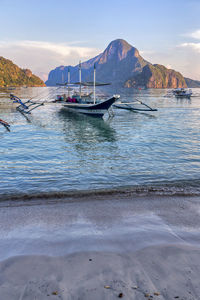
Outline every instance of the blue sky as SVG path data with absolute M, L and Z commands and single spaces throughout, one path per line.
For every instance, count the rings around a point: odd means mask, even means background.
M 94 56 L 103 51 L 112 40 L 122 38 L 138 49 L 143 57 L 153 63 L 160 63 L 177 70 L 189 77 L 200 80 L 200 0 L 139 0 L 106 0 L 97 1 L 87 0 L 82 1 L 46 0 L 0 0 L 0 55 L 10 59 L 21 67 L 27 67 L 45 79 L 50 70 L 60 65 L 77 64 L 79 60 L 85 60 Z

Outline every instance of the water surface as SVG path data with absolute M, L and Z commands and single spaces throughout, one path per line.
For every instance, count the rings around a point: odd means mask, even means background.
M 4 128 L 0 126 L 0 194 L 14 195 L 22 193 L 31 194 L 43 192 L 52 193 L 78 190 L 106 189 L 163 184 L 179 185 L 183 187 L 192 186 L 198 191 L 200 184 L 200 97 L 200 89 L 193 89 L 194 96 L 191 100 L 166 97 L 168 90 L 142 90 L 109 88 L 98 92 L 121 94 L 121 100 L 130 101 L 136 98 L 155 108 L 159 108 L 157 112 L 145 113 L 134 113 L 130 111 L 115 109 L 113 119 L 106 115 L 103 120 L 81 115 L 64 112 L 59 105 L 49 103 L 35 110 L 27 121 L 12 105 L 6 105 L 10 102 L 5 95 L 1 95 L 0 102 L 6 104 L 0 106 L 0 117 L 11 124 L 11 131 L 7 132 Z M 54 88 L 20 88 L 14 93 L 23 98 L 36 97 L 38 99 L 51 101 L 57 92 Z

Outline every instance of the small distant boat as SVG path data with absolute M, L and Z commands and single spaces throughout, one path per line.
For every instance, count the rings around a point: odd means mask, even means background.
M 92 82 L 81 82 L 81 62 L 79 65 L 79 82 L 74 83 L 75 85 L 79 85 L 79 93 L 73 93 L 72 97 L 70 97 L 69 90 L 68 88 L 68 98 L 65 94 L 61 96 L 59 94 L 54 102 L 62 102 L 63 106 L 63 108 L 76 113 L 79 113 L 96 117 L 103 117 L 106 112 L 108 112 L 109 109 L 115 101 L 116 101 L 121 97 L 118 95 L 114 95 L 106 100 L 98 99 L 96 99 L 96 92 L 95 90 L 96 86 L 103 86 L 111 84 L 109 83 L 97 83 L 96 80 L 96 69 L 94 64 L 94 81 Z M 81 87 L 83 86 L 88 87 L 93 87 L 93 92 L 88 94 L 82 93 Z M 63 85 L 70 85 L 70 77 L 69 68 L 68 70 L 68 83 Z M 92 93 L 93 95 L 93 100 L 91 97 Z
M 16 89 L 16 87 L 9 86 L 11 87 L 7 87 L 7 90 L 11 91 Z
M 176 88 L 178 89 L 175 89 L 172 91 L 174 96 L 178 98 L 190 98 L 192 94 L 192 90 L 190 89 L 180 88 Z
M 6 93 L 6 94 L 10 92 L 8 91 L 12 91 L 16 89 L 16 87 L 12 87 L 12 86 L 7 87 L 3 86 L 5 87 L 0 87 L 0 92 Z

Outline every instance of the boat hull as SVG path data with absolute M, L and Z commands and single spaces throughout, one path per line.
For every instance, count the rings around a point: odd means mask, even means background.
M 67 102 L 63 104 L 63 108 L 69 111 L 71 111 L 77 113 L 88 115 L 96 117 L 103 117 L 103 116 L 108 110 L 111 106 L 118 98 L 114 97 L 113 97 L 109 99 L 101 102 L 102 103 L 92 104 L 74 103 L 67 103 Z
M 192 92 L 191 90 L 187 90 L 183 88 L 179 89 L 173 90 L 173 93 L 176 98 L 190 98 L 192 96 Z
M 178 98 L 190 98 L 192 94 L 182 94 L 184 95 L 179 94 L 175 94 L 175 97 Z

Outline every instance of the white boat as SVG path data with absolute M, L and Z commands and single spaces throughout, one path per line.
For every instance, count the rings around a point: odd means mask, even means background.
M 180 88 L 176 88 L 178 89 L 175 89 L 172 91 L 174 96 L 178 98 L 190 98 L 192 94 L 192 90 L 190 89 Z
M 103 117 L 106 112 L 108 112 L 109 109 L 115 101 L 116 101 L 121 97 L 118 95 L 114 95 L 111 97 L 105 100 L 100 99 L 96 99 L 96 92 L 95 90 L 96 86 L 103 86 L 111 84 L 109 83 L 97 83 L 96 80 L 96 69 L 94 64 L 94 81 L 92 82 L 81 82 L 81 62 L 79 65 L 79 81 L 80 82 L 74 83 L 79 85 L 79 93 L 73 93 L 73 97 L 70 97 L 69 90 L 68 88 L 68 96 L 65 95 L 67 94 L 62 95 L 58 95 L 56 100 L 54 101 L 57 102 L 62 102 L 63 106 L 63 109 L 69 110 L 73 112 L 78 113 L 84 114 L 97 117 Z M 81 87 L 83 86 L 87 86 L 89 87 L 93 86 L 93 100 L 91 97 L 91 93 L 88 93 L 88 95 L 82 93 Z M 68 83 L 64 85 L 69 87 L 70 83 L 70 74 L 68 69 Z

